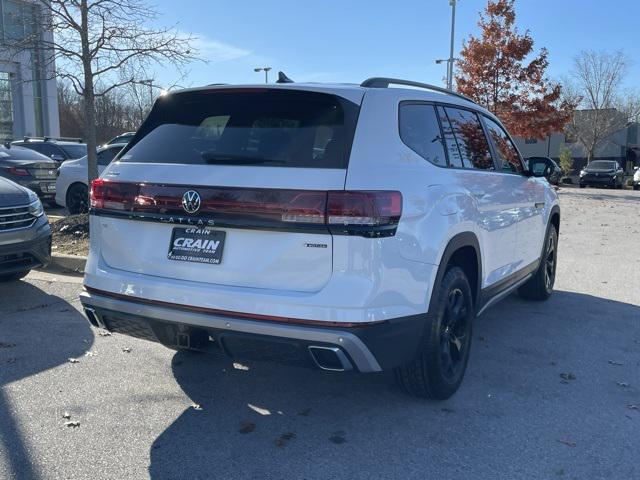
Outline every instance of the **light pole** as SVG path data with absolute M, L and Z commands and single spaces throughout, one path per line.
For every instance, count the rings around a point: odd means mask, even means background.
M 153 83 L 153 79 L 146 79 L 142 80 L 139 80 L 136 82 L 142 85 L 147 85 L 149 89 L 149 97 L 150 105 L 154 104 L 153 103 L 153 87 L 154 87 Z
M 264 71 L 265 75 L 265 84 L 269 83 L 268 82 L 268 72 L 273 68 L 271 67 L 256 67 L 258 68 L 254 68 L 254 72 L 259 72 Z
M 459 59 L 457 58 L 450 58 L 446 59 L 436 59 L 435 62 L 437 64 L 447 63 L 446 81 L 446 85 L 447 89 L 451 90 L 452 88 L 452 79 L 453 67 L 453 63 Z
M 447 82 L 447 87 L 449 90 L 453 90 L 453 80 L 454 60 L 455 62 L 454 55 L 455 21 L 455 17 L 456 7 L 457 0 L 449 0 L 449 3 L 452 9 L 451 24 L 450 56 L 448 61 Z

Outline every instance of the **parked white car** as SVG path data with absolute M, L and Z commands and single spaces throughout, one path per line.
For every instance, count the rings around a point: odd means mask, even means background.
M 56 183 L 56 190 L 55 203 L 68 209 L 71 214 L 83 213 L 88 211 L 88 187 L 87 183 L 88 169 L 87 156 L 74 160 L 68 160 L 59 167 L 58 176 Z M 115 157 L 126 144 L 112 144 L 98 149 L 98 170 L 100 174 Z
M 243 359 L 270 360 L 337 371 L 356 369 L 361 372 L 395 371 L 399 384 L 413 395 L 441 399 L 451 396 L 461 384 L 469 356 L 474 318 L 515 289 L 527 299 L 545 300 L 553 293 L 560 215 L 557 193 L 542 176 L 552 167 L 543 157 L 525 164 L 508 133 L 493 114 L 464 97 L 435 86 L 376 77 L 358 85 L 282 84 L 245 86 L 212 86 L 175 92 L 160 98 L 134 138 L 91 187 L 91 241 L 81 301 L 92 325 L 159 342 L 173 348 L 212 351 Z

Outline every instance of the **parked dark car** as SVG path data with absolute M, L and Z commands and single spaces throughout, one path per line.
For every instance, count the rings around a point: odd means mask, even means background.
M 12 144 L 7 144 L 0 147 L 0 177 L 5 177 L 35 192 L 42 200 L 51 204 L 54 204 L 57 174 L 57 170 L 59 163 L 35 151 Z
M 546 173 L 545 176 L 550 184 L 555 185 L 559 185 L 561 178 L 563 173 L 562 170 L 554 160 L 548 157 L 530 157 L 528 161 L 534 160 L 534 165 L 544 167 L 544 163 L 546 160 L 547 164 L 553 166 L 552 170 Z
M 28 274 L 31 269 L 48 264 L 50 260 L 51 250 L 51 230 L 41 202 L 35 193 L 5 178 L 0 178 L 0 282 L 20 279 Z
M 79 139 L 56 138 L 50 137 L 35 138 L 33 137 L 26 137 L 22 140 L 12 142 L 12 145 L 16 145 L 28 148 L 36 151 L 58 162 L 80 158 L 87 154 L 87 145 Z
M 587 186 L 605 186 L 622 189 L 624 180 L 624 172 L 616 160 L 597 160 L 589 163 L 580 173 L 579 185 L 581 189 Z
M 122 134 L 115 137 L 108 141 L 106 145 L 119 144 L 126 144 L 134 137 L 135 133 L 136 132 L 126 132 Z

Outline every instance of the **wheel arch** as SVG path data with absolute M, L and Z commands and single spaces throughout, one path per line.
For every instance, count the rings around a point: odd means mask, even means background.
M 428 312 L 433 313 L 432 311 L 437 293 L 438 284 L 440 285 L 448 267 L 452 265 L 458 266 L 464 270 L 470 284 L 474 299 L 474 305 L 477 307 L 481 297 L 482 277 L 482 260 L 480 246 L 479 242 L 475 234 L 471 232 L 464 232 L 456 235 L 450 239 L 442 255 L 432 289 Z
M 550 211 L 549 220 L 548 224 L 553 224 L 556 228 L 557 233 L 559 234 L 560 230 L 560 222 L 561 214 L 560 209 L 558 205 L 554 205 Z

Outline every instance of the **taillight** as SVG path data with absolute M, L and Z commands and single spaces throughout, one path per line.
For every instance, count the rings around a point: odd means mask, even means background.
M 90 195 L 90 204 L 92 208 L 99 209 L 126 211 L 131 211 L 135 199 L 140 188 L 138 184 L 118 182 L 106 181 L 102 179 L 97 179 L 92 181 Z
M 374 237 L 394 235 L 402 213 L 402 196 L 400 192 L 394 191 L 332 191 L 328 193 L 326 222 L 331 232 L 336 234 L 361 235 Z
M 208 219 L 207 225 L 235 228 L 259 228 L 315 232 L 328 228 L 331 233 L 342 235 L 356 235 L 368 237 L 381 237 L 394 235 L 402 213 L 402 194 L 396 191 L 332 191 L 206 187 L 127 183 L 97 179 L 92 182 L 90 200 L 91 207 L 102 214 L 122 212 L 133 218 L 137 216 L 146 220 L 170 221 L 186 224 L 199 224 L 195 219 Z M 198 211 L 192 215 L 185 212 L 182 205 L 182 195 L 188 190 L 196 190 L 201 198 L 201 205 Z
M 13 175 L 20 176 L 28 176 L 30 175 L 28 170 L 26 169 L 14 167 L 6 167 L 5 170 L 9 173 Z

